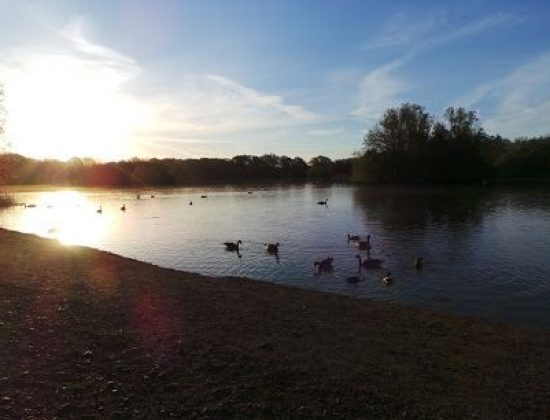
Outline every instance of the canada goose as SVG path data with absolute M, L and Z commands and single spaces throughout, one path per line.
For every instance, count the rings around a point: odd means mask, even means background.
M 98 209 L 95 211 L 99 214 L 103 213 L 102 212 L 102 206 L 100 205 Z
M 278 242 L 275 244 L 271 243 L 267 244 L 265 244 L 266 250 L 268 253 L 273 254 L 277 254 L 278 252 L 278 248 L 280 244 Z
M 368 258 L 363 260 L 361 256 L 357 254 L 356 257 L 359 261 L 360 268 L 361 267 L 366 268 L 378 268 L 382 265 L 383 260 L 375 258 Z
M 38 206 L 35 204 L 28 204 L 24 203 L 22 204 L 24 208 L 35 208 Z
M 348 240 L 348 242 L 355 241 L 353 242 L 360 241 L 360 236 L 358 235 L 352 235 L 348 234 L 347 236 Z
M 326 207 L 328 200 L 328 199 L 323 200 L 325 201 L 318 201 L 317 204 L 320 205 L 325 205 Z
M 123 204 L 120 209 L 122 211 L 126 211 L 126 209 L 125 204 Z
M 365 241 L 359 240 L 356 244 L 359 249 L 363 250 L 367 250 L 371 249 L 370 236 L 368 234 Z
M 236 243 L 232 242 L 225 242 L 224 244 L 226 248 L 227 251 L 235 251 L 239 252 L 239 244 L 242 244 L 242 241 L 240 240 L 239 239 Z
M 189 201 L 189 205 L 192 206 L 193 204 L 193 202 L 191 201 Z
M 153 194 L 149 197 L 154 198 L 155 198 L 155 195 Z
M 320 261 L 315 261 L 313 266 L 318 268 L 318 272 L 324 271 L 328 271 L 332 270 L 332 266 L 333 260 L 332 256 L 327 258 Z
M 207 198 L 207 195 L 201 195 L 201 198 Z
M 415 256 L 413 263 L 414 267 L 417 269 L 421 269 L 422 267 L 423 262 L 423 258 L 418 256 Z
M 386 276 L 382 279 L 383 283 L 386 284 L 391 284 L 393 281 L 392 277 L 390 272 L 387 272 Z

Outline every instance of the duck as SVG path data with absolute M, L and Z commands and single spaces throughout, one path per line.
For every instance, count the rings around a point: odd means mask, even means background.
M 224 242 L 224 244 L 226 248 L 227 251 L 234 251 L 239 252 L 239 245 L 243 243 L 241 242 L 243 241 L 239 240 L 236 243 L 232 242 Z
M 418 256 L 415 256 L 413 263 L 414 267 L 417 269 L 421 269 L 422 267 L 423 262 L 423 258 Z
M 207 195 L 201 195 L 201 198 L 207 198 Z
M 354 241 L 352 242 L 360 241 L 360 236 L 358 235 L 351 235 L 349 234 L 347 235 L 348 241 L 349 242 Z
M 123 204 L 120 209 L 122 211 L 126 211 L 126 207 L 125 204 Z
M 155 198 L 155 195 L 153 194 L 149 196 L 151 197 L 149 198 Z
M 318 201 L 317 204 L 320 205 L 324 205 L 326 206 L 328 202 L 328 199 L 323 200 L 325 201 Z
M 100 205 L 98 209 L 95 211 L 99 214 L 103 213 L 102 212 L 102 206 Z
M 137 193 L 136 198 L 138 201 L 141 197 L 141 195 L 139 194 L 138 195 Z
M 333 266 L 332 268 L 333 259 L 331 256 L 320 261 L 315 261 L 314 263 L 314 267 L 317 267 L 318 271 L 319 272 L 324 271 L 328 271 L 332 270 Z
M 362 255 L 357 254 L 356 257 L 359 261 L 359 265 L 360 267 L 369 269 L 370 268 L 379 268 L 383 262 L 383 260 L 375 258 L 371 258 L 367 257 L 367 258 L 363 260 L 361 256 Z
M 280 244 L 278 242 L 274 244 L 272 243 L 264 244 L 266 248 L 266 251 L 271 254 L 277 254 L 278 252 L 278 248 Z
M 35 204 L 30 204 L 24 203 L 22 204 L 24 208 L 35 208 L 38 206 Z
M 370 236 L 368 234 L 365 241 L 359 240 L 358 240 L 356 244 L 359 249 L 364 250 L 369 250 L 371 249 Z
M 192 206 L 193 204 L 193 202 L 191 201 L 189 201 L 189 205 Z
M 392 283 L 393 281 L 392 277 L 390 272 L 387 272 L 386 276 L 382 279 L 382 282 L 387 285 Z

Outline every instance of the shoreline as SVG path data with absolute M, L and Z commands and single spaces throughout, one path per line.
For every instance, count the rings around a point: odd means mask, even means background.
M 55 241 L 0 228 L 0 417 L 81 417 L 86 416 L 212 418 L 226 417 L 287 418 L 333 417 L 338 418 L 461 418 L 475 416 L 483 418 L 548 417 L 550 412 L 546 402 L 550 394 L 550 332 L 522 328 L 486 320 L 412 308 L 400 304 L 374 301 L 242 278 L 211 277 L 165 268 L 86 247 L 66 247 Z

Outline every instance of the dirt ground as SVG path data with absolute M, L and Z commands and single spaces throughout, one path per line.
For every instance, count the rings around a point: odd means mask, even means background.
M 550 418 L 550 332 L 524 330 L 474 318 L 453 316 L 397 305 L 280 286 L 239 278 L 212 278 L 166 269 L 87 248 L 62 246 L 58 242 L 0 229 L 0 418 L 313 418 L 495 418 Z

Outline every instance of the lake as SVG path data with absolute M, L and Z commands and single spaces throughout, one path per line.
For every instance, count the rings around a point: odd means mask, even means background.
M 16 200 L 33 206 L 0 210 L 0 227 L 57 239 L 68 246 L 75 244 L 89 246 L 166 267 L 215 276 L 244 276 L 284 284 L 373 299 L 399 302 L 461 314 L 469 314 L 523 325 L 548 328 L 550 324 L 550 193 L 549 188 L 503 189 L 441 188 L 394 188 L 307 184 L 298 185 L 121 190 L 54 188 L 10 188 Z M 371 235 L 371 257 L 384 259 L 381 269 L 358 270 L 357 247 L 347 241 L 347 233 L 363 236 Z M 312 262 L 329 257 L 334 257 L 334 271 L 316 275 Z M 240 255 L 225 250 L 222 243 L 241 239 Z M 278 257 L 267 253 L 264 244 L 280 242 Z M 418 255 L 425 261 L 420 271 L 413 266 L 413 258 Z M 383 284 L 381 280 L 388 270 L 395 281 L 390 285 Z M 350 284 L 345 278 L 359 275 L 360 283 Z M 327 198 L 328 206 L 316 204 Z M 119 210 L 124 203 L 126 211 Z

